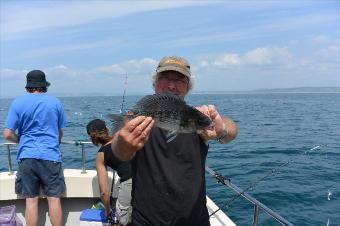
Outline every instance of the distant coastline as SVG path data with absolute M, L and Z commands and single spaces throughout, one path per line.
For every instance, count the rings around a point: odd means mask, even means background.
M 271 93 L 340 93 L 340 87 L 296 87 L 294 88 L 286 88 L 266 89 L 260 89 L 244 91 L 196 91 L 192 93 L 195 94 L 250 94 L 254 93 L 255 94 L 259 94 L 264 93 L 262 94 Z
M 195 91 L 195 90 L 190 93 L 194 95 L 207 94 L 260 94 L 283 93 L 336 93 L 340 93 L 340 87 L 297 87 L 295 88 L 286 88 L 266 89 L 262 89 L 239 91 L 211 91 L 207 90 L 201 91 L 199 90 Z M 122 93 L 102 93 L 98 92 L 84 93 L 60 93 L 50 92 L 51 95 L 58 97 L 87 97 L 110 96 L 122 96 Z M 127 92 L 127 96 L 141 96 L 151 94 L 153 93 L 152 89 L 150 92 L 143 92 L 137 93 L 138 92 L 131 93 L 133 92 Z M 17 96 L 0 96 L 0 99 L 12 99 Z
M 264 93 L 262 94 L 269 93 L 340 93 L 340 87 L 297 87 L 293 88 L 287 88 L 265 89 L 248 90 L 242 91 L 208 91 L 210 90 L 204 91 L 198 91 L 200 90 L 195 91 L 195 90 L 190 93 L 193 94 L 253 94 L 251 93 L 257 94 Z M 51 93 L 51 95 L 54 95 L 60 97 L 68 97 L 95 96 L 122 96 L 122 94 L 120 93 L 86 93 L 79 95 L 70 94 L 62 93 Z M 153 90 L 149 92 L 143 92 L 137 93 L 127 92 L 127 96 L 141 96 L 146 95 L 153 94 Z

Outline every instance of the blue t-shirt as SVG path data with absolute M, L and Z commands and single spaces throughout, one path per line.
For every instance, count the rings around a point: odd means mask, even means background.
M 16 98 L 11 105 L 8 114 L 5 126 L 7 128 L 17 132 L 19 140 L 19 145 L 16 159 L 19 160 L 23 158 L 33 158 L 61 162 L 62 158 L 59 146 L 59 129 L 66 127 L 66 118 L 63 107 L 60 101 L 56 98 L 43 93 L 29 93 L 29 94 Z

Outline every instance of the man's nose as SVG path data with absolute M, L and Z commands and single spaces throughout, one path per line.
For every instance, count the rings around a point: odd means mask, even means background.
M 171 90 L 175 90 L 176 88 L 175 82 L 171 80 L 168 82 L 168 88 Z

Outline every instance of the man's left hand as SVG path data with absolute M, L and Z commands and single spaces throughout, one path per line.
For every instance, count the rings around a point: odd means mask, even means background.
M 213 123 L 213 127 L 205 130 L 202 130 L 198 131 L 198 133 L 202 138 L 204 140 L 207 142 L 208 140 L 215 139 L 223 132 L 223 122 L 222 118 L 216 109 L 214 105 L 203 105 L 195 108 L 210 118 Z

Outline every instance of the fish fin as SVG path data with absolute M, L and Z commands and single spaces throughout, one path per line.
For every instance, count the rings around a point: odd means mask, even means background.
M 114 133 L 121 129 L 128 120 L 133 118 L 134 117 L 129 115 L 115 114 L 109 114 L 105 116 L 107 117 L 105 118 L 109 119 L 112 123 L 112 133 Z
M 107 114 L 106 117 L 108 119 L 112 122 L 115 121 L 122 121 L 124 120 L 124 116 L 126 115 L 118 114 Z
M 148 95 L 139 100 L 134 107 L 133 110 L 138 112 L 139 109 L 142 109 L 153 106 L 165 101 L 166 102 L 171 103 L 171 102 L 177 105 L 181 105 L 181 104 L 185 105 L 186 104 L 184 100 L 180 97 L 174 94 L 170 93 L 157 93 L 159 94 Z

